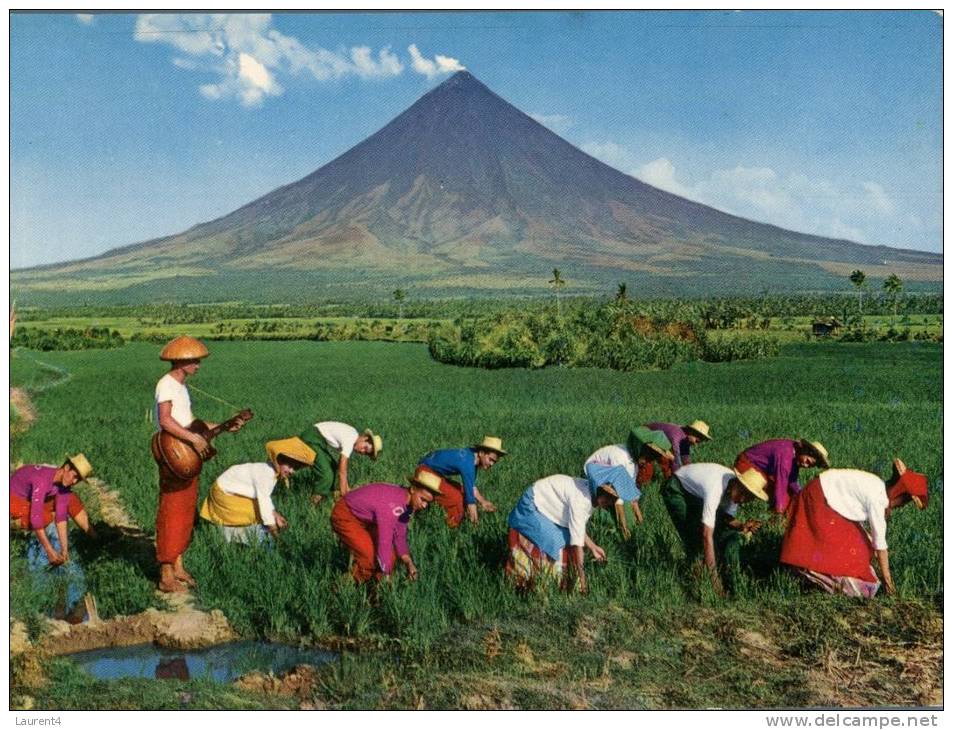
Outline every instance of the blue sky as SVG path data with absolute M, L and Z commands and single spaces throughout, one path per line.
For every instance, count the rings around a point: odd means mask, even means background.
M 458 68 L 465 67 L 503 97 L 592 155 L 647 182 L 730 212 L 796 230 L 878 244 L 937 251 L 942 248 L 942 19 L 932 12 L 673 12 L 554 13 L 280 14 L 263 16 L 12 14 L 11 19 L 11 265 L 15 268 L 94 255 L 114 247 L 171 234 L 222 215 L 281 185 L 299 179 L 367 137 Z

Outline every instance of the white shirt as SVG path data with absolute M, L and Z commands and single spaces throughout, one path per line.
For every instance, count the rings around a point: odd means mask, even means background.
M 155 391 L 155 420 L 157 431 L 159 427 L 159 404 L 166 402 L 172 402 L 171 416 L 181 426 L 188 428 L 195 419 L 192 413 L 189 393 L 185 384 L 178 381 L 171 374 L 167 374 L 158 381 Z
M 557 474 L 535 481 L 532 488 L 534 504 L 541 514 L 556 524 L 569 530 L 570 538 L 570 545 L 582 547 L 585 543 L 586 525 L 593 510 L 588 480 L 565 475 Z
M 854 469 L 830 469 L 820 474 L 820 483 L 826 501 L 834 511 L 849 520 L 857 522 L 865 521 L 869 524 L 874 550 L 886 550 L 886 512 L 889 502 L 884 481 L 874 474 Z
M 347 424 L 339 422 L 328 421 L 314 424 L 321 435 L 332 448 L 338 450 L 342 456 L 349 459 L 353 451 L 354 445 L 359 436 L 358 431 L 353 427 Z
M 218 485 L 226 494 L 245 497 L 256 500 L 258 504 L 258 510 L 264 525 L 271 526 L 275 525 L 274 508 L 271 497 L 278 478 L 274 469 L 269 463 L 247 463 L 232 466 L 220 475 L 216 481 Z
M 716 463 L 693 463 L 682 467 L 674 474 L 687 492 L 703 500 L 702 524 L 714 529 L 719 508 L 733 518 L 736 514 L 739 505 L 731 501 L 727 489 L 729 483 L 735 476 L 734 470 Z
M 622 444 L 616 444 L 602 447 L 589 456 L 585 462 L 585 466 L 591 463 L 608 466 L 623 466 L 634 481 L 636 478 L 636 465 L 627 448 Z

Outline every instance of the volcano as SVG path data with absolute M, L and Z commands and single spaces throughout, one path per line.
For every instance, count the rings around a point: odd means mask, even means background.
M 541 289 L 554 267 L 580 292 L 628 281 L 632 291 L 679 295 L 687 294 L 844 288 L 846 275 L 855 267 L 874 277 L 896 271 L 909 280 L 941 281 L 942 257 L 937 254 L 875 246 L 805 234 L 741 218 L 652 187 L 589 156 L 492 92 L 469 72 L 460 71 L 429 92 L 382 129 L 306 177 L 275 190 L 229 214 L 176 235 L 127 246 L 90 259 L 14 272 L 13 286 L 36 290 L 68 286 L 149 296 L 150 291 L 174 290 L 178 297 L 199 300 L 240 281 L 250 299 L 278 287 L 293 299 L 292 287 L 337 294 L 356 285 L 378 291 L 410 286 L 434 293 Z

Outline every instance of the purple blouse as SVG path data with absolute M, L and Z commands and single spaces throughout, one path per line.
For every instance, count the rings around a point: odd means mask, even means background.
M 44 529 L 44 502 L 51 497 L 54 499 L 55 517 L 55 522 L 65 522 L 68 518 L 68 510 L 70 498 L 70 490 L 54 483 L 53 479 L 57 470 L 53 467 L 34 465 L 24 465 L 10 477 L 10 494 L 20 497 L 30 502 L 30 525 L 32 529 Z
M 690 450 L 691 444 L 688 440 L 687 435 L 682 426 L 676 424 L 657 422 L 646 424 L 646 427 L 652 430 L 658 430 L 663 432 L 669 440 L 672 445 L 672 449 L 675 459 L 674 470 L 691 463 Z
M 343 498 L 354 516 L 360 521 L 371 523 L 376 527 L 375 549 L 378 564 L 382 573 L 389 574 L 393 568 L 393 556 L 391 546 L 399 557 L 409 555 L 407 536 L 408 524 L 413 512 L 408 503 L 408 490 L 397 485 L 386 483 L 371 483 L 349 491 Z
M 757 444 L 745 450 L 744 455 L 751 463 L 765 474 L 769 480 L 773 480 L 773 496 L 772 501 L 776 512 L 784 513 L 791 496 L 801 491 L 801 486 L 798 481 L 799 469 L 796 460 L 795 441 L 788 439 L 774 439 Z

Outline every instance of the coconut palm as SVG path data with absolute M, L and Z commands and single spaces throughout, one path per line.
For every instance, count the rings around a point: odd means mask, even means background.
M 849 279 L 853 285 L 857 288 L 859 300 L 859 310 L 862 314 L 862 301 L 863 289 L 866 284 L 866 274 L 862 271 L 858 269 L 851 272 Z
M 615 300 L 618 304 L 623 304 L 628 300 L 627 291 L 627 284 L 624 282 L 620 282 L 618 285 Z
M 548 283 L 553 286 L 556 300 L 557 314 L 561 314 L 559 294 L 559 291 L 561 287 L 565 286 L 566 282 L 561 276 L 560 269 L 554 268 L 552 273 L 553 277 Z
M 898 312 L 898 303 L 899 295 L 903 288 L 903 283 L 899 276 L 893 273 L 886 278 L 883 284 L 883 289 L 888 295 L 893 305 L 894 315 L 896 319 Z
M 402 311 L 403 303 L 406 298 L 406 293 L 403 289 L 399 288 L 393 291 L 393 296 L 394 300 L 398 303 L 398 318 L 402 318 Z

